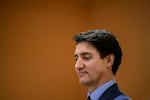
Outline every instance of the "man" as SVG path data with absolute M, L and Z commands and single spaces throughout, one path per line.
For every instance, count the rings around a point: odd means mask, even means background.
M 115 76 L 119 66 L 121 62 L 122 56 L 122 51 L 120 46 L 119 43 L 116 38 L 111 32 L 104 30 L 88 30 L 90 31 L 82 32 L 74 36 L 73 39 L 76 43 L 76 46 L 74 54 L 75 61 L 75 70 L 79 78 L 79 80 L 80 84 L 81 84 L 88 87 L 88 89 L 87 100 L 132 100 L 122 92 L 119 89 L 117 84 L 115 80 Z

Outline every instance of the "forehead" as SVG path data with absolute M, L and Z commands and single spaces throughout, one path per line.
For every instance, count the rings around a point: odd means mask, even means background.
M 99 53 L 97 52 L 96 48 L 94 48 L 89 42 L 81 42 L 77 44 L 75 50 L 74 54 L 77 55 L 77 54 L 86 53 L 90 53 L 92 54 L 97 53 L 95 54 Z

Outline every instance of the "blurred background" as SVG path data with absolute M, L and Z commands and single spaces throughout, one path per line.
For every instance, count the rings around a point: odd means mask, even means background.
M 0 64 L 0 100 L 85 100 L 87 91 L 87 89 L 79 84 L 78 79 L 74 71 L 74 58 L 73 56 L 75 43 L 72 40 L 72 36 L 77 33 L 88 30 L 95 29 L 106 29 L 117 35 L 123 50 L 123 60 L 116 77 L 121 89 L 134 100 L 150 100 L 150 77 L 149 73 L 150 69 L 150 33 L 150 2 L 145 0 L 1 0 L 0 3 Z

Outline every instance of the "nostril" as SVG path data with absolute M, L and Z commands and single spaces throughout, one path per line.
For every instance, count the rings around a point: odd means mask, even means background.
M 84 64 L 80 63 L 76 63 L 75 66 L 76 69 L 82 69 L 84 66 Z
M 78 58 L 75 63 L 75 67 L 76 69 L 80 69 L 84 67 L 84 63 L 82 59 L 80 58 Z

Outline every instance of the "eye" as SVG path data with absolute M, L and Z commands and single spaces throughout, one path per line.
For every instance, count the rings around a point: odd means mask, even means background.
M 89 61 L 91 58 L 91 56 L 84 56 L 83 59 L 87 61 Z
M 74 56 L 74 60 L 77 61 L 78 57 L 76 56 Z

